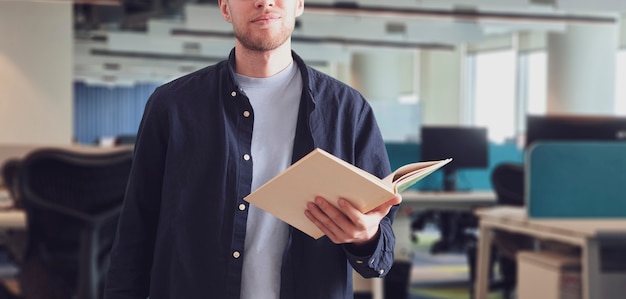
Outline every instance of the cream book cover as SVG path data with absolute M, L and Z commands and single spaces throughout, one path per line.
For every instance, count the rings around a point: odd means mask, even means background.
M 313 201 L 316 196 L 321 196 L 325 198 L 332 204 L 336 206 L 339 198 L 344 198 L 350 201 L 356 208 L 365 213 L 373 209 L 406 189 L 428 175 L 451 161 L 451 159 L 435 161 L 413 163 L 402 166 L 385 178 L 381 179 L 319 148 L 314 150 L 243 199 L 271 214 L 316 239 L 324 235 L 304 214 L 307 203 Z

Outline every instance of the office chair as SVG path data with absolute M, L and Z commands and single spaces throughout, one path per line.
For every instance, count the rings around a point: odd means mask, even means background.
M 523 248 L 528 248 L 532 246 L 532 240 L 526 237 L 512 233 L 502 232 L 499 231 L 494 233 L 493 244 L 490 260 L 490 279 L 489 290 L 501 290 L 505 299 L 512 298 L 512 294 L 515 289 L 517 278 L 517 265 L 515 255 L 517 251 Z M 496 205 L 520 206 L 524 206 L 524 167 L 522 163 L 504 162 L 499 164 L 493 169 L 490 177 L 493 189 L 496 195 Z M 468 247 L 467 255 L 470 277 L 470 288 L 472 296 L 475 279 L 476 260 L 477 252 L 476 244 Z M 499 272 L 500 279 L 496 279 L 494 273 L 494 269 L 497 263 Z
M 435 225 L 440 233 L 440 238 L 430 246 L 430 253 L 434 254 L 451 252 L 456 253 L 461 252 L 465 252 L 468 246 L 476 242 L 476 238 L 472 230 L 476 229 L 478 225 L 478 221 L 475 215 L 470 212 L 449 211 L 437 210 L 425 210 L 415 214 L 412 220 L 411 227 L 411 231 L 416 231 L 423 230 L 428 223 Z M 416 235 L 411 235 L 412 241 L 418 242 Z
M 22 162 L 18 176 L 19 194 L 27 214 L 28 236 L 27 245 L 18 278 L 24 299 L 96 299 L 101 298 L 104 276 L 108 266 L 108 257 L 114 237 L 132 161 L 132 151 L 127 149 L 110 152 L 87 153 L 63 149 L 43 148 L 34 151 L 27 155 Z

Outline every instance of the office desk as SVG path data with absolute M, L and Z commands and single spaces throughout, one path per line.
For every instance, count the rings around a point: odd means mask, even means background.
M 26 229 L 26 217 L 25 212 L 21 210 L 10 209 L 8 210 L 0 210 L 0 230 L 13 229 Z
M 405 191 L 401 193 L 403 199 L 393 224 L 393 228 L 396 239 L 396 244 L 394 253 L 396 262 L 412 262 L 411 255 L 412 251 L 411 230 L 411 216 L 414 211 L 435 209 L 442 210 L 462 210 L 471 211 L 477 207 L 491 206 L 495 203 L 496 197 L 494 193 L 490 191 L 477 191 L 461 192 Z M 368 279 L 366 280 L 355 274 L 355 290 L 363 292 L 370 292 L 373 299 L 383 299 L 384 295 L 383 280 L 378 278 Z
M 489 260 L 494 229 L 523 234 L 542 240 L 551 240 L 578 246 L 582 249 L 581 263 L 582 269 L 583 299 L 592 299 L 609 298 L 603 295 L 600 285 L 601 281 L 600 260 L 600 245 L 604 242 L 618 242 L 626 245 L 626 220 L 600 219 L 562 220 L 544 220 L 528 219 L 525 208 L 510 207 L 480 208 L 476 213 L 480 220 L 480 232 L 477 261 L 477 272 L 474 299 L 487 299 L 488 285 L 488 276 Z
M 477 207 L 481 207 L 494 205 L 496 201 L 496 197 L 495 193 L 489 190 L 469 191 L 418 191 L 408 190 L 401 193 L 403 201 L 401 205 L 401 209 L 410 208 L 414 210 L 434 209 L 447 210 L 462 210 L 471 211 Z
M 494 205 L 496 201 L 495 192 L 482 190 L 480 191 L 445 192 L 441 191 L 408 191 L 402 192 L 402 202 L 393 224 L 393 228 L 396 238 L 396 242 L 394 254 L 397 261 L 411 261 L 413 247 L 411 239 L 412 231 L 411 226 L 412 218 L 412 214 L 417 211 L 426 210 L 445 210 L 472 211 L 477 208 L 482 207 L 486 207 Z

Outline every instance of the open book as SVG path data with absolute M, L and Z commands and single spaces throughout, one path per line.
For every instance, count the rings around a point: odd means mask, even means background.
M 271 214 L 316 239 L 324 235 L 304 214 L 307 202 L 312 202 L 317 195 L 323 197 L 337 207 L 339 198 L 345 198 L 363 213 L 370 211 L 411 186 L 428 175 L 451 161 L 452 159 L 407 164 L 401 167 L 382 180 L 375 176 L 319 148 L 314 150 L 243 199 Z

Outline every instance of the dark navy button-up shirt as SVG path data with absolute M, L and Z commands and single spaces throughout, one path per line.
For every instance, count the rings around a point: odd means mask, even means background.
M 242 199 L 251 192 L 253 159 L 250 154 L 254 112 L 246 96 L 241 93 L 234 75 L 234 50 L 229 59 L 180 78 L 157 88 L 147 103 L 138 134 L 133 165 L 111 259 L 105 291 L 106 299 L 140 299 L 190 299 L 199 298 L 239 299 L 248 203 Z M 382 138 L 371 108 L 358 92 L 342 83 L 305 65 L 294 52 L 293 57 L 301 71 L 304 85 L 301 98 L 292 161 L 296 161 L 317 146 L 381 178 L 391 172 Z M 380 237 L 369 252 L 356 252 L 348 245 L 336 245 L 326 237 L 315 240 L 294 228 L 290 229 L 281 272 L 281 298 L 352 299 L 352 267 L 364 277 L 383 277 L 392 266 L 395 239 L 390 225 L 398 207 L 394 207 L 380 225 Z

